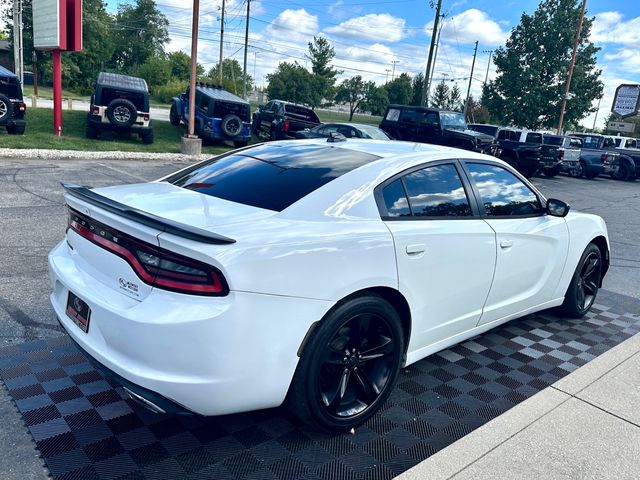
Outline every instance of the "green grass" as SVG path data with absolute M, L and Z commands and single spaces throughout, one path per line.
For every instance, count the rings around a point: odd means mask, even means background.
M 90 101 L 90 96 L 85 96 L 72 92 L 63 89 L 62 93 L 63 99 L 71 98 L 75 100 Z M 38 98 L 53 99 L 53 91 L 51 87 L 45 87 L 39 86 L 38 91 Z M 23 96 L 26 98 L 34 95 L 34 89 L 32 85 L 24 85 L 23 88 Z
M 4 129 L 0 129 L 0 147 L 13 148 L 34 148 L 64 150 L 104 151 L 159 152 L 180 153 L 180 138 L 184 133 L 184 127 L 176 127 L 167 122 L 158 121 L 154 122 L 154 143 L 150 145 L 144 145 L 137 136 L 131 135 L 121 136 L 111 132 L 103 132 L 97 140 L 92 140 L 85 138 L 85 129 L 86 113 L 79 111 L 63 111 L 63 137 L 57 137 L 52 134 L 53 128 L 53 109 L 27 109 L 26 119 L 27 123 L 25 135 L 7 135 Z M 203 153 L 212 154 L 224 152 L 232 147 L 206 145 L 202 148 Z

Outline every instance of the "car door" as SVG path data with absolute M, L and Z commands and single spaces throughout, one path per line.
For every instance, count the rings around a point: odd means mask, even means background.
M 400 140 L 413 141 L 417 141 L 418 113 L 417 109 L 413 108 L 405 108 L 400 112 L 399 123 L 399 127 L 397 130 L 398 135 L 396 138 Z
M 377 198 L 383 220 L 393 235 L 397 261 L 399 288 L 409 303 L 412 315 L 411 351 L 419 350 L 475 327 L 482 314 L 482 309 L 489 293 L 495 265 L 496 250 L 494 230 L 480 217 L 478 207 L 472 196 L 468 183 L 456 161 L 446 161 L 422 166 L 390 179 L 377 189 Z
M 270 133 L 271 125 L 273 118 L 273 110 L 275 106 L 275 102 L 272 101 L 267 103 L 261 111 L 260 116 L 260 130 L 266 133 Z
M 440 126 L 439 116 L 437 112 L 428 112 L 421 112 L 417 129 L 418 132 L 416 140 L 424 143 L 435 144 L 442 144 L 442 136 Z
M 463 162 L 481 205 L 486 222 L 496 233 L 497 257 L 494 281 L 486 304 L 480 324 L 496 321 L 544 305 L 552 300 L 564 268 L 569 246 L 569 232 L 564 218 L 546 215 L 543 200 L 527 183 L 503 166 L 487 161 L 468 160 Z

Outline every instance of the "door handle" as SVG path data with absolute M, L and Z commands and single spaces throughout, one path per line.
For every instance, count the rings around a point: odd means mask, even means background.
M 406 248 L 406 253 L 409 255 L 414 255 L 422 253 L 426 252 L 425 251 L 425 245 L 423 244 L 414 244 L 412 245 L 407 245 Z
M 513 246 L 513 242 L 512 240 L 508 240 L 504 239 L 506 240 L 501 240 L 500 245 L 501 248 L 506 249 L 510 248 Z

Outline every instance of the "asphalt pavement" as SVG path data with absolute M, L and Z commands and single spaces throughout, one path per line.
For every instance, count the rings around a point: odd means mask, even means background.
M 97 186 L 142 182 L 155 179 L 185 166 L 187 162 L 111 160 L 81 160 L 0 159 L 0 263 L 4 277 L 0 285 L 0 347 L 61 334 L 48 299 L 50 288 L 47 271 L 46 255 L 51 248 L 63 238 L 66 225 L 66 211 L 59 182 L 64 180 L 84 185 Z M 574 209 L 603 216 L 607 223 L 611 240 L 612 264 L 604 283 L 605 290 L 640 299 L 640 182 L 619 182 L 604 178 L 584 180 L 560 176 L 552 179 L 537 178 L 533 181 L 546 196 L 567 200 Z M 43 479 L 48 478 L 28 433 L 4 389 L 0 387 L 0 413 L 3 423 L 0 434 L 0 477 L 4 479 Z M 569 396 L 560 402 L 557 397 L 551 409 L 572 425 L 588 418 L 594 428 L 612 429 L 610 417 L 623 417 L 628 413 L 610 413 L 600 426 L 591 408 L 574 406 L 578 391 L 565 392 L 557 390 L 550 394 Z M 477 465 L 476 473 L 458 478 L 490 478 L 491 463 Z M 592 394 L 600 397 L 592 402 L 606 403 L 607 392 L 616 387 L 615 379 Z M 640 356 L 636 356 L 636 363 L 626 364 L 630 369 L 626 379 L 638 378 Z M 638 432 L 623 428 L 621 442 L 638 441 Z M 602 378 L 627 361 L 610 362 L 611 369 L 601 374 Z M 639 458 L 637 450 L 626 448 L 619 451 Z M 541 422 L 537 428 L 542 434 L 551 427 Z M 638 422 L 637 414 L 631 419 L 623 419 L 626 428 L 629 423 Z M 512 449 L 527 448 L 514 442 Z M 589 368 L 592 362 L 576 372 Z M 442 452 L 455 447 L 456 443 Z

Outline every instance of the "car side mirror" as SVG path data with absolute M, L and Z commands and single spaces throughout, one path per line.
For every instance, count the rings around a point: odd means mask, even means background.
M 546 213 L 552 216 L 561 217 L 566 217 L 570 210 L 570 205 L 563 201 L 556 199 L 547 199 L 546 209 Z

